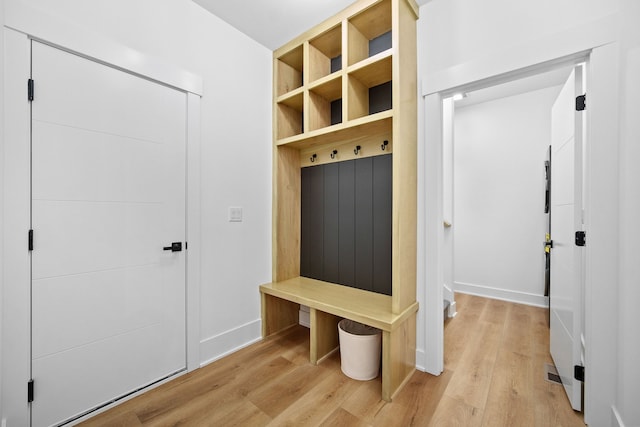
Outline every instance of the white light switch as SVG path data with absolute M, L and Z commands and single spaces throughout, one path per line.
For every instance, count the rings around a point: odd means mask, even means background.
M 230 222 L 242 222 L 243 215 L 242 208 L 243 207 L 229 207 L 228 216 L 229 223 Z

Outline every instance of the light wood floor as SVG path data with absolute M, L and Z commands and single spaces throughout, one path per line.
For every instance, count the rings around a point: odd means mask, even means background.
M 212 364 L 177 379 L 85 422 L 84 426 L 397 426 L 584 426 L 581 415 L 572 411 L 561 386 L 544 380 L 544 363 L 550 363 L 546 310 L 522 305 L 458 294 L 456 298 L 459 315 L 445 323 L 445 371 L 438 377 L 417 371 L 391 404 L 380 400 L 380 379 L 364 382 L 349 379 L 340 372 L 339 353 L 317 366 L 310 365 L 308 329 L 297 327 L 285 334 L 260 342 Z

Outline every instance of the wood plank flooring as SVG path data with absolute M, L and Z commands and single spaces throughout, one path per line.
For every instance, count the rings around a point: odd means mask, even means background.
M 544 380 L 544 363 L 551 363 L 548 344 L 549 334 L 544 309 L 460 294 L 456 297 L 458 316 L 445 322 L 445 371 L 438 377 L 417 371 L 391 404 L 380 400 L 381 379 L 363 382 L 352 380 L 341 373 L 338 352 L 317 366 L 309 364 L 309 330 L 303 327 L 296 327 L 281 335 L 262 341 L 194 372 L 187 374 L 84 422 L 82 426 L 426 426 L 584 426 L 582 415 L 572 410 L 561 386 Z

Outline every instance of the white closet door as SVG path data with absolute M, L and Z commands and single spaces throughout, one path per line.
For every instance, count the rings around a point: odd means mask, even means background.
M 32 75 L 36 95 L 32 103 L 32 227 L 34 231 L 34 248 L 32 254 L 32 375 L 35 390 L 32 406 L 32 426 L 42 426 L 61 423 L 181 370 L 186 367 L 185 316 L 185 253 L 162 250 L 173 242 L 185 242 L 185 184 L 186 94 L 176 90 L 34 41 L 32 47 Z
M 575 410 L 581 410 L 581 383 L 574 378 L 574 366 L 583 364 L 582 328 L 583 292 L 582 280 L 584 268 L 582 262 L 583 248 L 575 245 L 575 232 L 583 229 L 582 220 L 582 181 L 583 111 L 576 111 L 576 96 L 583 94 L 582 66 L 576 66 L 566 82 L 552 107 L 551 202 L 551 237 L 553 244 L 551 252 L 550 307 L 550 351 L 571 404 Z

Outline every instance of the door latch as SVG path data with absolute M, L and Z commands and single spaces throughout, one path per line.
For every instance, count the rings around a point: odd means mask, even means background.
M 167 251 L 178 252 L 182 251 L 182 243 L 180 242 L 174 242 L 169 246 L 163 247 L 163 250 Z

